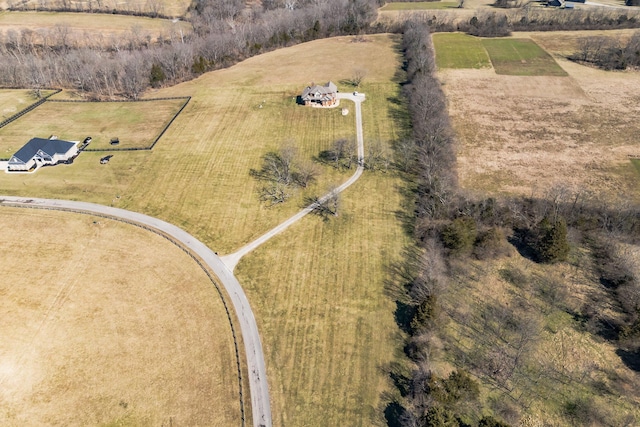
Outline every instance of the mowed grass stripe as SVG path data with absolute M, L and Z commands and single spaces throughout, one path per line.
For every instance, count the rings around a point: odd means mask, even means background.
M 397 182 L 384 174 L 367 174 L 343 194 L 342 210 L 338 217 L 325 222 L 314 216 L 308 217 L 242 260 L 238 267 L 238 276 L 246 287 L 263 331 L 270 380 L 275 425 L 302 425 L 319 419 L 323 425 L 373 425 L 379 420 L 378 404 L 387 380 L 381 368 L 393 358 L 393 335 L 396 329 L 392 319 L 393 305 L 383 294 L 383 285 L 387 276 L 389 263 L 400 251 L 404 241 L 401 226 L 393 213 L 399 208 L 400 198 L 395 188 Z M 305 249 L 309 244 L 314 246 L 313 254 Z
M 483 39 L 482 43 L 488 52 L 495 70 L 497 74 L 525 76 L 566 76 L 567 74 L 546 51 L 539 46 L 532 39 L 518 39 L 508 38 L 506 39 Z
M 462 68 L 482 68 L 491 67 L 491 62 L 481 39 L 464 34 L 458 33 L 450 34 L 442 33 L 433 35 L 433 39 L 436 55 L 436 62 L 438 69 L 451 68 L 455 69 Z

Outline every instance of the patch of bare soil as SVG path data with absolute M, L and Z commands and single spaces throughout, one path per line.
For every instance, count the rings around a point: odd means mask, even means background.
M 461 185 L 469 189 L 498 193 L 527 194 L 536 193 L 554 185 L 562 185 L 589 191 L 607 198 L 620 195 L 640 200 L 639 179 L 628 159 L 628 155 L 640 155 L 640 123 L 636 118 L 640 110 L 640 72 L 607 72 L 560 60 L 560 65 L 569 73 L 569 77 L 525 77 L 496 75 L 493 70 L 443 70 L 439 75 L 449 102 L 449 109 L 459 141 L 458 156 L 458 172 Z

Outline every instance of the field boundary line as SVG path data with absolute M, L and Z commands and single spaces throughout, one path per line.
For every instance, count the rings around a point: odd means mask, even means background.
M 0 128 L 2 128 L 14 121 L 41 105 L 48 100 L 48 98 L 61 92 L 61 89 L 55 89 L 54 92 L 40 99 L 34 103 L 28 106 L 24 109 L 20 111 L 6 119 L 0 122 Z
M 0 198 L 0 206 L 27 209 L 32 209 L 58 211 L 81 214 L 113 220 L 138 227 L 162 237 L 186 253 L 201 268 L 215 288 L 223 304 L 229 323 L 233 339 L 238 374 L 239 388 L 239 397 L 242 426 L 244 427 L 246 422 L 243 387 L 242 365 L 240 360 L 238 340 L 231 314 L 228 304 L 223 293 L 213 275 L 210 269 L 206 267 L 205 262 L 197 255 L 191 251 L 176 238 L 160 229 L 135 221 L 116 216 L 88 210 L 60 207 L 46 206 L 40 206 L 32 204 L 16 203 Z
M 192 96 L 166 97 L 150 98 L 134 100 L 119 100 L 103 101 L 81 100 L 55 99 L 48 99 L 48 98 L 61 92 L 61 89 L 56 89 L 55 92 L 50 94 L 34 103 L 10 117 L 0 123 L 1 128 L 20 118 L 27 113 L 33 110 L 46 102 L 63 103 L 127 103 L 148 102 L 174 100 L 184 100 L 184 102 L 177 111 L 165 124 L 157 135 L 148 146 L 144 147 L 108 148 L 99 149 L 87 148 L 82 149 L 82 151 L 91 152 L 102 152 L 149 151 L 153 149 L 158 142 L 177 118 L 183 111 L 191 100 Z M 5 161 L 10 159 L 0 159 Z

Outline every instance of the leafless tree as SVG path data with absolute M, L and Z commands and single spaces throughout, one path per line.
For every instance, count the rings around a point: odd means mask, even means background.
M 307 198 L 306 203 L 312 208 L 312 212 L 326 220 L 333 216 L 337 216 L 338 214 L 340 203 L 340 194 L 336 187 L 332 187 L 325 195 L 321 197 L 315 196 Z
M 296 170 L 293 174 L 293 178 L 296 184 L 304 188 L 310 183 L 315 180 L 320 173 L 318 166 L 314 163 L 310 161 L 298 161 L 297 164 Z
M 259 192 L 260 200 L 267 203 L 269 207 L 271 206 L 285 202 L 291 195 L 290 191 L 288 186 L 282 183 L 275 182 L 275 183 L 272 182 L 260 188 Z
M 355 69 L 354 69 L 349 80 L 350 84 L 357 88 L 362 84 L 367 75 L 367 70 L 363 68 L 357 68 Z
M 386 172 L 389 169 L 391 162 L 389 150 L 387 145 L 379 140 L 375 140 L 367 144 L 367 153 L 364 160 L 364 167 L 373 171 L 378 170 Z

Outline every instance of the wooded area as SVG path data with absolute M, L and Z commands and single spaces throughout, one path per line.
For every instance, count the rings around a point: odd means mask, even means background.
M 539 284 L 538 294 L 547 302 L 582 319 L 585 331 L 618 347 L 617 353 L 629 368 L 637 371 L 640 357 L 640 282 L 634 272 L 634 259 L 623 245 L 640 243 L 640 208 L 625 201 L 612 206 L 584 192 L 572 192 L 562 186 L 548 188 L 544 198 L 521 197 L 483 198 L 471 195 L 458 187 L 456 174 L 455 141 L 439 81 L 434 77 L 435 67 L 430 31 L 426 21 L 408 21 L 404 29 L 403 50 L 406 60 L 407 83 L 404 90 L 412 126 L 412 137 L 396 144 L 396 165 L 407 182 L 407 228 L 416 243 L 404 252 L 405 262 L 394 269 L 394 279 L 388 288 L 388 294 L 397 301 L 396 320 L 405 337 L 404 352 L 411 361 L 410 367 L 400 365 L 390 368 L 390 376 L 398 389 L 398 395 L 386 406 L 385 415 L 390 426 L 502 426 L 510 424 L 493 417 L 497 407 L 487 408 L 479 398 L 480 382 L 504 391 L 503 399 L 513 399 L 508 395 L 532 368 L 531 354 L 535 351 L 544 315 L 531 307 L 486 306 L 483 313 L 458 313 L 451 307 L 445 308 L 443 300 L 450 292 L 449 288 L 472 273 L 468 269 L 469 260 L 487 261 L 503 257 L 515 248 L 521 256 L 544 265 L 565 262 L 572 250 L 586 250 L 593 259 L 581 268 L 593 266 L 604 289 L 604 299 L 595 299 L 574 311 L 568 304 L 564 283 L 548 281 Z M 446 322 L 470 322 L 464 318 L 478 316 L 483 326 L 472 339 L 474 352 L 461 353 L 446 335 Z M 588 398 L 566 403 L 564 416 L 572 422 L 603 420 L 614 416 Z M 501 415 L 516 424 L 527 408 L 526 404 L 517 400 L 501 405 Z M 504 281 L 527 287 L 531 279 L 519 270 L 504 269 Z M 455 368 L 447 378 L 436 375 L 437 354 L 453 361 Z M 634 424 L 633 414 L 615 414 L 628 425 Z M 451 353 L 442 353 L 442 342 L 452 345 Z M 612 311 L 599 310 L 598 306 L 614 307 Z M 568 381 L 583 382 L 583 377 Z

